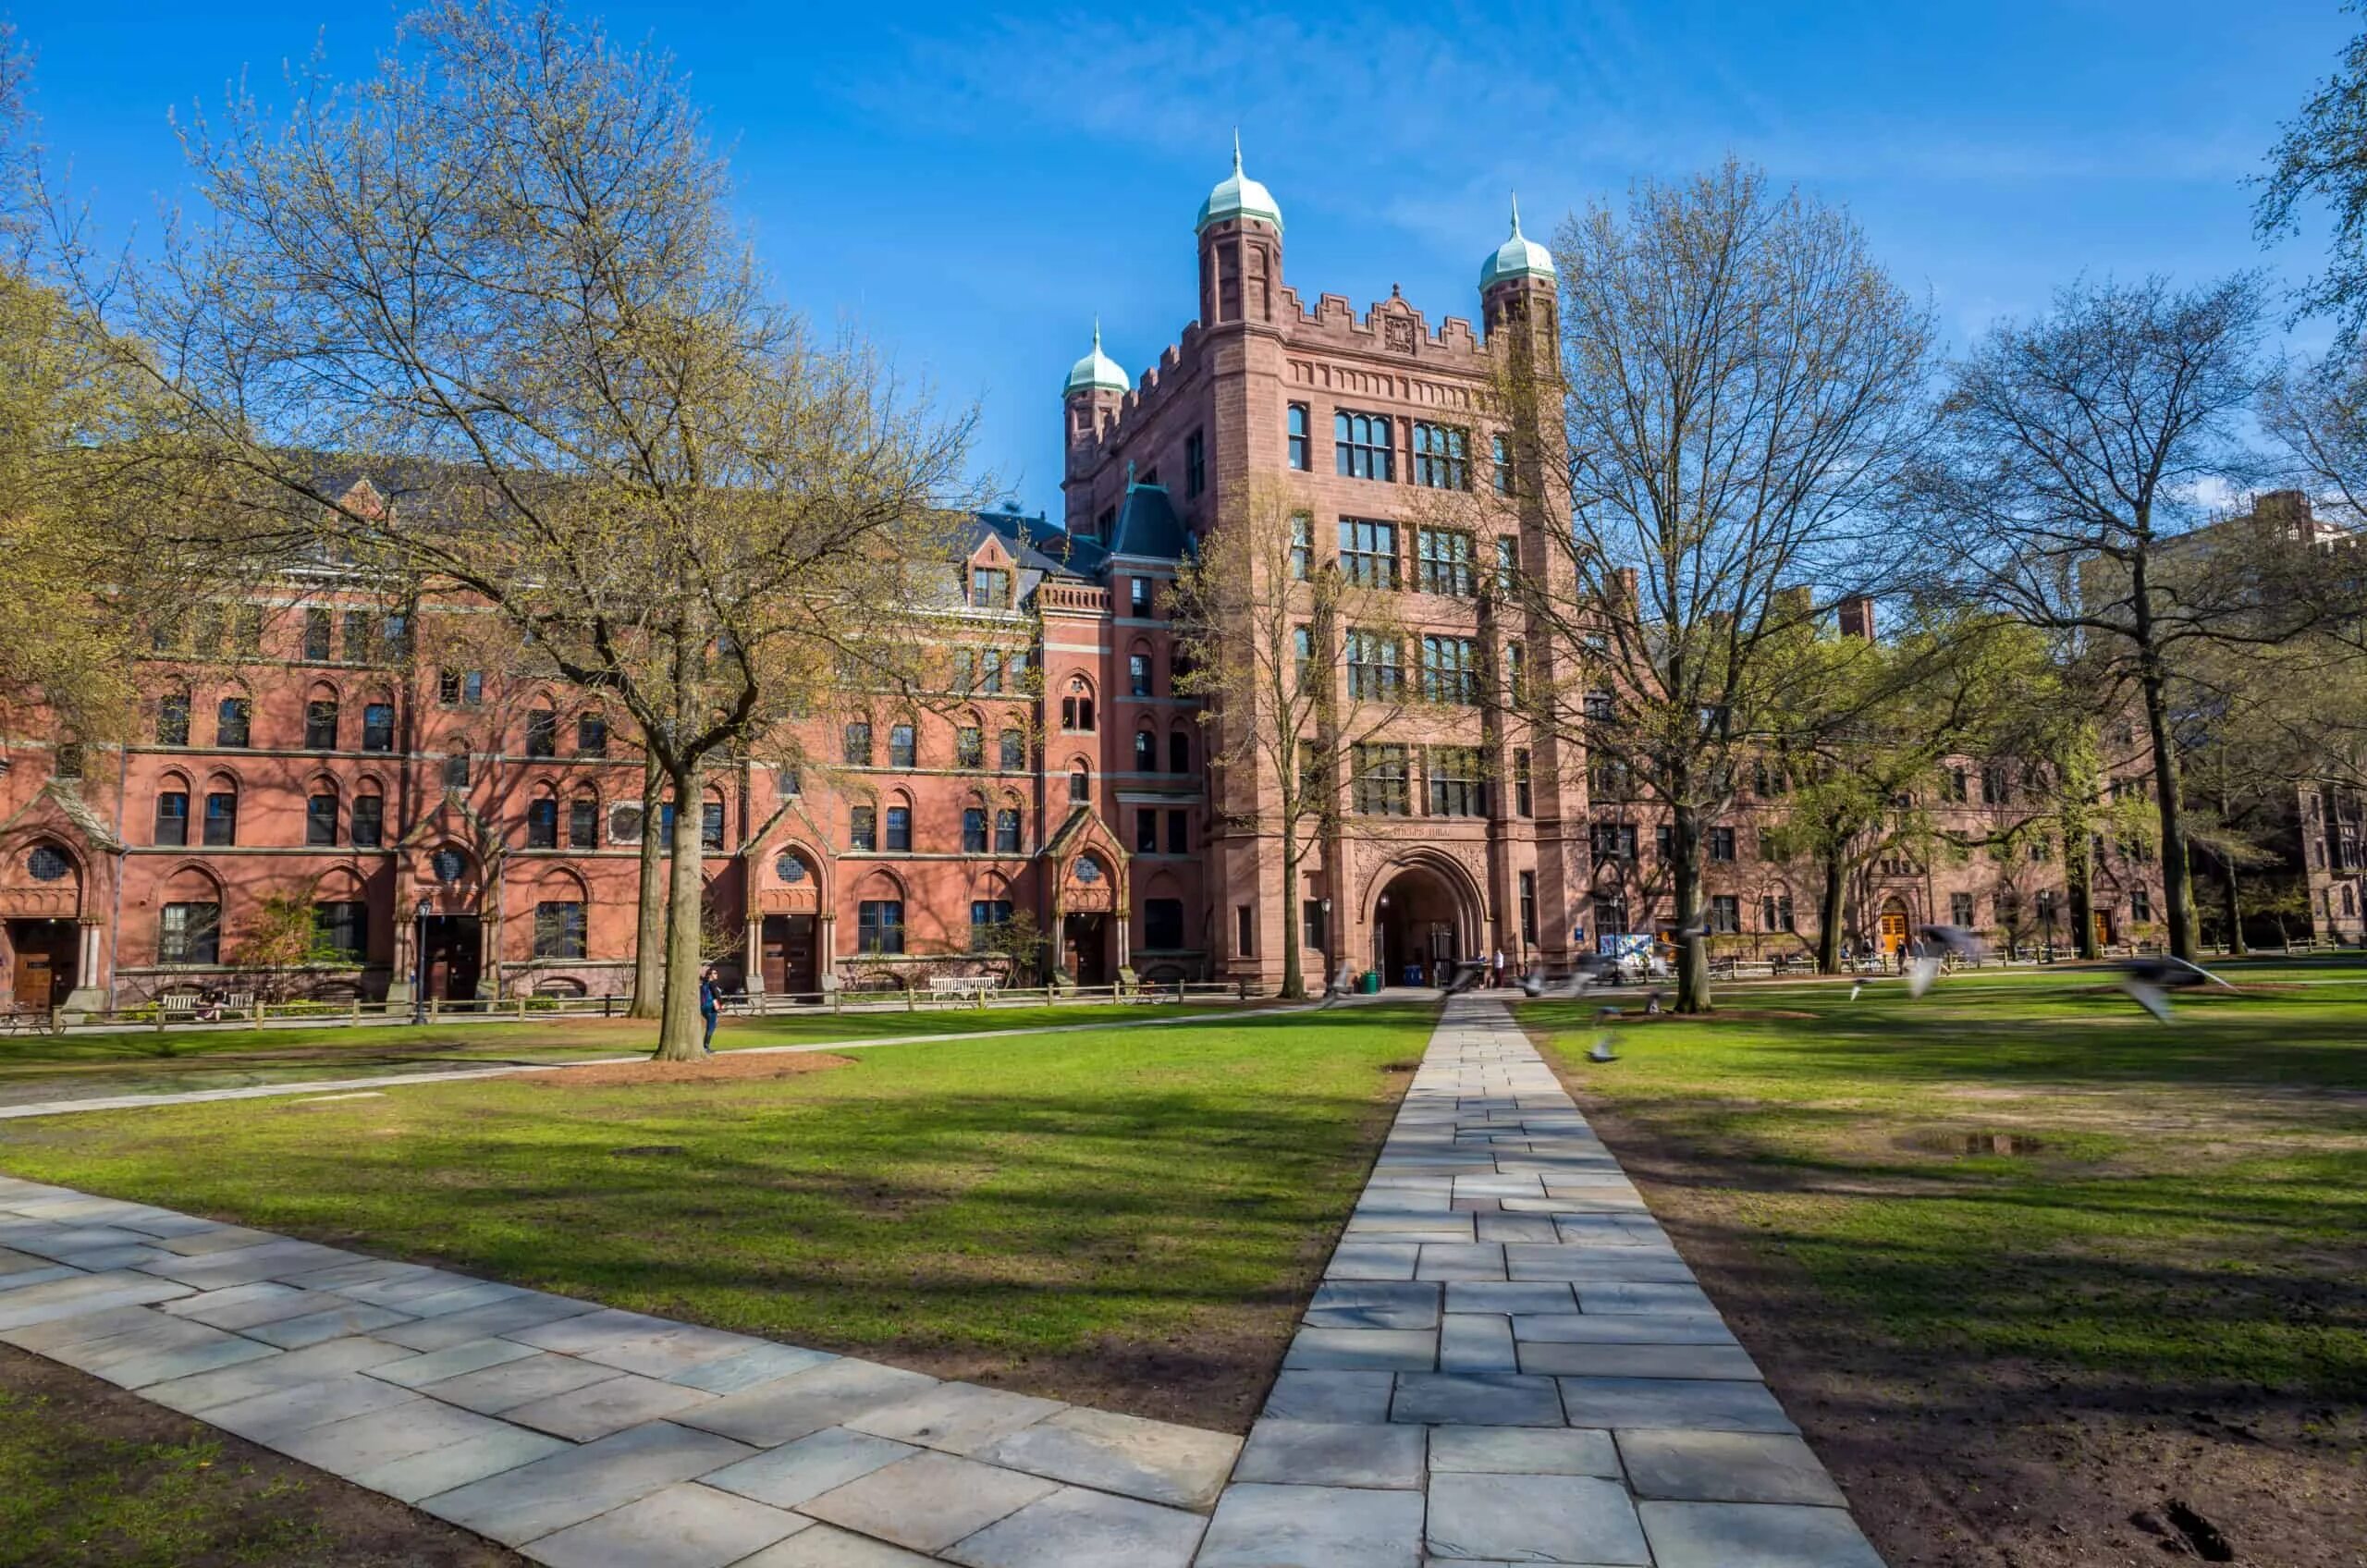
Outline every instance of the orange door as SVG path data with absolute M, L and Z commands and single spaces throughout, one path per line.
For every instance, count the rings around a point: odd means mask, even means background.
M 1895 954 L 1907 940 L 1907 920 L 1904 913 L 1883 913 L 1880 920 L 1880 937 L 1883 953 L 1887 956 Z

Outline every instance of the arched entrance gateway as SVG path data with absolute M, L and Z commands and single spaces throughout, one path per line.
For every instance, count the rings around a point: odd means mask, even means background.
M 1478 904 L 1457 869 L 1417 861 L 1383 872 L 1369 915 L 1373 947 L 1372 961 L 1386 985 L 1443 985 L 1453 977 L 1458 962 L 1477 956 L 1482 942 Z

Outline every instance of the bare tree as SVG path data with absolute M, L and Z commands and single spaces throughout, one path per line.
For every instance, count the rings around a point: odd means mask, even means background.
M 821 340 L 776 304 L 729 216 L 727 173 L 670 62 L 544 7 L 445 0 L 404 20 L 394 49 L 349 87 L 333 86 L 320 59 L 291 83 L 293 108 L 277 121 L 240 96 L 217 128 L 200 122 L 183 139 L 209 220 L 171 242 L 158 269 L 125 289 L 158 393 L 245 486 L 259 520 L 300 519 L 324 547 L 360 556 L 495 610 L 562 676 L 620 704 L 678 802 L 668 901 L 663 1059 L 694 1055 L 701 897 L 700 779 L 712 760 L 805 708 L 831 685 L 835 649 L 885 650 L 940 560 L 965 461 L 969 419 L 938 417 L 856 339 Z M 320 451 L 375 465 L 386 504 L 362 506 L 318 479 Z
M 2214 489 L 2252 471 L 2239 428 L 2261 384 L 2256 357 L 2263 312 L 2258 281 L 2248 274 L 2182 291 L 2163 280 L 2072 285 L 2034 322 L 2001 324 L 1956 366 L 1944 410 L 1944 447 L 1919 481 L 1922 544 L 1976 594 L 2053 636 L 2058 656 L 2075 663 L 2102 718 L 2126 713 L 2133 692 L 2148 733 L 2171 951 L 2191 959 L 2196 939 L 2172 686 L 2181 660 L 2211 645 L 2276 646 L 2296 635 L 2312 616 L 2300 554 L 2265 532 L 2192 537 L 2212 517 Z
M 1564 646 L 1591 650 L 1576 672 L 1540 693 L 1537 720 L 1617 766 L 1672 822 L 1671 884 L 1682 944 L 1678 1006 L 1691 1011 L 1711 1006 L 1702 900 L 1703 829 L 1734 801 L 1737 766 L 1772 737 L 1777 713 L 1804 708 L 1783 685 L 1797 666 L 1773 651 L 1829 608 L 1798 588 L 1867 589 L 1896 565 L 1873 554 L 1872 520 L 1925 428 L 1922 379 L 1933 332 L 1927 309 L 1905 296 L 1878 266 L 1847 215 L 1732 162 L 1679 184 L 1637 186 L 1623 212 L 1600 205 L 1564 225 L 1554 249 L 1562 283 L 1559 365 L 1533 382 L 1525 355 L 1508 361 L 1507 411 L 1534 471 L 1573 521 L 1547 535 L 1569 569 L 1529 580 L 1528 613 Z
M 1208 762 L 1221 768 L 1233 799 L 1256 803 L 1232 812 L 1234 825 L 1272 839 L 1278 850 L 1286 906 L 1298 896 L 1302 864 L 1324 842 L 1336 847 L 1350 822 L 1342 762 L 1374 761 L 1364 751 L 1427 701 L 1408 660 L 1396 582 L 1363 582 L 1313 545 L 1314 509 L 1286 485 L 1258 484 L 1222 515 L 1178 572 L 1177 646 L 1185 668 L 1177 688 L 1206 702 Z M 1400 745 L 1394 772 L 1367 770 L 1355 787 L 1393 796 L 1402 815 L 1412 786 Z M 1282 997 L 1306 995 L 1299 937 L 1294 927 L 1283 941 Z M 1386 815 L 1389 799 L 1367 802 Z

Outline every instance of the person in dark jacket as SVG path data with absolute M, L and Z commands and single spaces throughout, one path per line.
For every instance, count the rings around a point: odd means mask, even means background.
M 703 1047 L 706 1054 L 713 1055 L 712 1040 L 719 1018 L 719 988 L 717 972 L 710 966 L 701 974 L 699 987 L 699 1007 L 705 1028 Z

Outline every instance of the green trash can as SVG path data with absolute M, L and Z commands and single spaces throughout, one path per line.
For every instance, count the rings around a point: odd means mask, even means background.
M 1380 974 L 1376 971 L 1367 971 L 1362 974 L 1358 982 L 1359 994 L 1377 995 L 1380 988 Z

